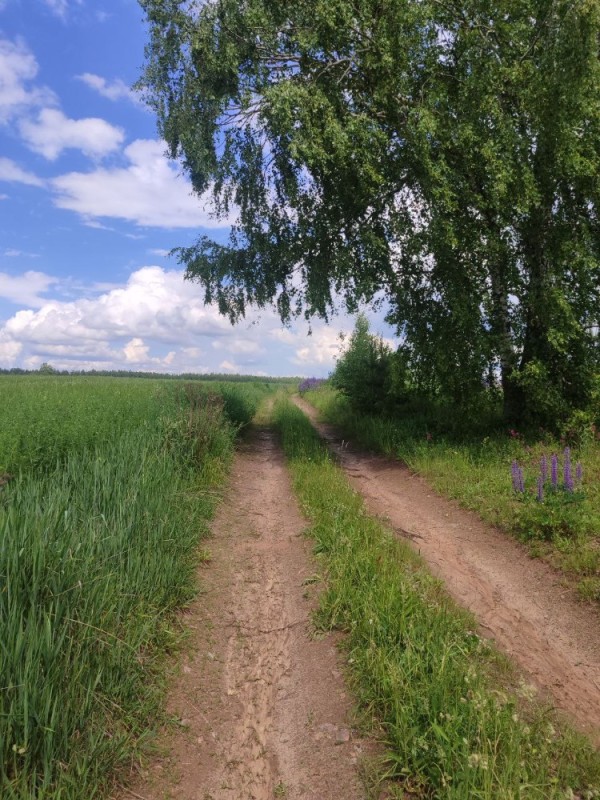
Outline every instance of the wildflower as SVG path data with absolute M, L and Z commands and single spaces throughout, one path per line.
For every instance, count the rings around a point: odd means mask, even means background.
M 479 768 L 485 771 L 488 767 L 488 761 L 487 757 L 481 754 L 477 753 L 472 753 L 469 757 L 468 761 L 470 767 L 475 768 Z
M 311 378 L 305 378 L 299 385 L 298 390 L 301 394 L 307 391 L 317 388 L 325 382 L 325 379 Z
M 548 475 L 548 466 L 547 459 L 545 454 L 543 454 L 540 460 L 540 466 L 542 481 L 544 483 L 546 482 Z
M 519 491 L 519 466 L 516 460 L 514 460 L 511 466 L 512 486 L 514 491 Z
M 583 471 L 581 462 L 577 462 L 576 469 L 576 478 L 578 485 L 581 485 L 583 476 Z
M 551 458 L 551 481 L 552 487 L 556 489 L 558 484 L 558 458 L 556 454 L 553 454 Z
M 511 468 L 512 484 L 514 492 L 519 492 L 521 493 L 525 491 L 524 486 L 524 481 L 523 470 L 519 465 L 517 461 L 513 461 Z
M 564 451 L 564 462 L 563 475 L 564 485 L 565 489 L 569 492 L 573 492 L 574 488 L 573 480 L 572 475 L 570 453 L 570 448 L 566 447 Z
M 537 480 L 537 501 L 542 503 L 544 498 L 544 482 L 542 476 L 539 476 Z

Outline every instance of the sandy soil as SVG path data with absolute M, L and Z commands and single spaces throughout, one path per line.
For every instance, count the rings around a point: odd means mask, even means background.
M 575 724 L 600 744 L 600 617 L 596 609 L 579 602 L 573 592 L 561 585 L 560 576 L 542 562 L 531 558 L 523 547 L 507 535 L 485 524 L 474 514 L 461 509 L 457 504 L 437 495 L 428 484 L 397 461 L 363 452 L 343 441 L 332 426 L 318 422 L 318 411 L 299 398 L 296 402 L 308 416 L 336 455 L 355 488 L 362 493 L 371 512 L 385 518 L 399 535 L 410 539 L 458 603 L 472 612 L 480 623 L 482 633 L 490 638 L 518 664 L 536 686 L 550 694 L 556 706 L 570 715 Z
M 303 536 L 305 524 L 292 493 L 283 458 L 270 430 L 257 429 L 236 456 L 230 485 L 213 527 L 214 538 L 209 542 L 212 562 L 201 570 L 200 581 L 204 591 L 186 615 L 191 635 L 189 649 L 169 700 L 169 712 L 180 722 L 178 732 L 164 735 L 165 758 L 156 760 L 120 797 L 148 800 L 271 800 L 278 797 L 308 800 L 357 800 L 364 797 L 356 766 L 367 746 L 352 730 L 349 720 L 350 701 L 346 693 L 334 637 L 314 638 L 309 618 L 315 602 L 310 544 Z

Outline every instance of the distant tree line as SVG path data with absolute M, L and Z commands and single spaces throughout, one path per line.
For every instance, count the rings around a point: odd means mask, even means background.
M 219 373 L 193 373 L 189 372 L 176 374 L 141 371 L 113 370 L 60 370 L 45 362 L 38 370 L 29 370 L 17 367 L 7 369 L 0 368 L 0 375 L 35 375 L 78 376 L 114 377 L 119 378 L 135 378 L 177 380 L 242 382 L 263 382 L 287 384 L 294 384 L 303 379 L 297 376 L 281 377 Z

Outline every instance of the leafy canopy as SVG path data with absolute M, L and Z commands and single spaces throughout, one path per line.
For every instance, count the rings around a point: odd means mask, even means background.
M 435 0 L 214 0 L 204 3 L 181 0 L 140 0 L 151 27 L 146 68 L 139 85 L 155 110 L 171 156 L 181 159 L 197 193 L 212 192 L 219 214 L 239 213 L 226 246 L 201 237 L 194 246 L 178 250 L 189 277 L 202 283 L 208 300 L 235 321 L 249 304 L 276 304 L 284 321 L 297 314 L 327 316 L 340 295 L 351 310 L 383 293 L 391 304 L 391 319 L 404 337 L 412 368 L 433 393 L 443 391 L 460 401 L 500 373 L 508 412 L 540 392 L 555 397 L 552 414 L 586 402 L 597 357 L 600 282 L 598 202 L 600 187 L 600 4 L 595 0 Z

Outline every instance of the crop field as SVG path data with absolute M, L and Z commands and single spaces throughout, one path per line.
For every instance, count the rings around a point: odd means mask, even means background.
M 172 613 L 193 598 L 199 541 L 204 534 L 231 457 L 236 430 L 251 419 L 261 399 L 271 390 L 267 384 L 210 384 L 128 379 L 0 376 L 3 413 L 0 422 L 0 736 L 0 796 L 8 798 L 77 798 L 99 796 L 116 768 L 126 765 L 160 709 L 162 654 L 178 640 Z

